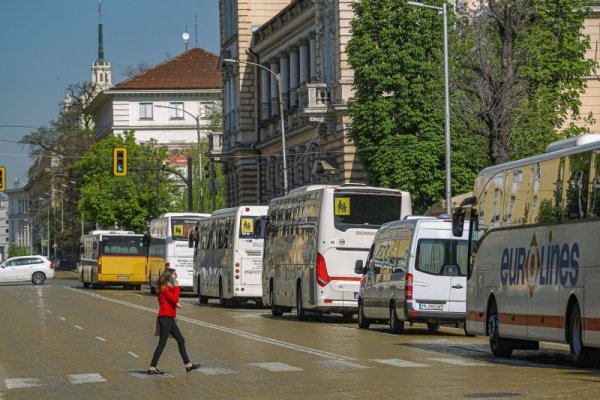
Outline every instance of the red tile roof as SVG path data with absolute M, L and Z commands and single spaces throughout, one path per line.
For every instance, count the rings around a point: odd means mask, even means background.
M 218 63 L 219 57 L 200 48 L 193 48 L 178 56 L 167 61 L 151 69 L 122 82 L 112 87 L 111 90 L 165 90 L 198 89 L 219 89 L 222 87 L 221 78 L 221 74 Z

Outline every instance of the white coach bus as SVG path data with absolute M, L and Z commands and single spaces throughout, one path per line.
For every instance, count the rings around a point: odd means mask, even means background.
M 189 248 L 188 243 L 189 235 L 199 221 L 210 216 L 210 214 L 192 213 L 165 213 L 150 222 L 149 231 L 145 244 L 149 247 L 146 266 L 147 272 L 147 281 L 151 293 L 155 292 L 156 283 L 160 275 L 166 267 L 174 268 L 178 276 L 178 282 L 182 289 L 191 291 L 193 287 L 193 249 Z
M 198 295 L 200 304 L 207 303 L 209 298 L 218 298 L 220 305 L 224 306 L 249 300 L 253 300 L 260 304 L 262 295 L 261 281 L 264 231 L 263 226 L 268 207 L 255 205 L 216 210 L 210 218 L 199 221 L 194 267 L 194 288 Z
M 591 362 L 600 344 L 600 248 L 598 240 L 600 228 L 600 135 L 587 134 L 548 145 L 545 154 L 484 169 L 476 179 L 473 198 L 468 198 L 454 214 L 453 229 L 455 235 L 461 234 L 462 220 L 471 219 L 470 238 L 471 242 L 467 289 L 467 333 L 488 336 L 493 355 L 509 358 L 514 349 L 539 349 L 539 340 L 569 343 L 573 365 L 582 366 Z
M 298 319 L 305 319 L 310 311 L 317 313 L 341 313 L 346 317 L 350 317 L 357 312 L 359 288 L 361 276 L 353 271 L 357 260 L 365 260 L 377 229 L 386 222 L 398 220 L 412 213 L 411 201 L 409 192 L 352 184 L 338 186 L 312 185 L 293 190 L 286 196 L 274 199 L 270 202 L 265 238 L 265 250 L 263 260 L 263 302 L 271 307 L 273 316 L 279 316 L 295 307 Z

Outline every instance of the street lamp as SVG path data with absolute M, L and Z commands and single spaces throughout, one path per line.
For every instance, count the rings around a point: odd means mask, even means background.
M 172 109 L 180 111 L 188 115 L 194 119 L 196 123 L 197 135 L 198 145 L 199 167 L 199 175 L 200 205 L 199 210 L 202 214 L 204 212 L 203 199 L 204 198 L 203 191 L 203 184 L 202 161 L 201 136 L 200 131 L 200 115 L 194 115 L 184 109 L 170 106 L 162 105 L 156 105 L 156 107 L 161 108 Z
M 50 209 L 51 205 L 49 205 L 48 208 L 47 230 L 47 241 L 46 246 L 47 252 L 47 256 L 50 257 Z M 41 197 L 38 197 L 38 200 L 42 201 L 46 201 L 46 199 Z M 43 252 L 43 245 L 42 247 L 42 254 Z
M 433 6 L 418 2 L 408 1 L 407 4 L 416 7 L 432 9 L 442 13 L 443 17 L 443 33 L 444 55 L 444 73 L 445 95 L 445 124 L 446 168 L 446 210 L 447 214 L 451 214 L 452 205 L 451 202 L 451 160 L 450 137 L 450 117 L 449 94 L 449 78 L 448 55 L 447 13 L 447 7 L 445 1 L 442 5 L 442 7 Z
M 285 196 L 288 192 L 288 185 L 287 166 L 286 153 L 285 130 L 284 114 L 283 105 L 283 101 L 281 85 L 281 75 L 262 65 L 257 63 L 232 59 L 223 59 L 223 62 L 230 63 L 236 63 L 247 64 L 252 65 L 267 71 L 273 75 L 277 81 L 279 102 L 280 124 L 282 146 L 282 150 L 283 178 L 283 190 Z

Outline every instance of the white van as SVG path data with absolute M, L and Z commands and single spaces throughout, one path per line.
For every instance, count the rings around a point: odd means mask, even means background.
M 376 234 L 365 265 L 359 260 L 355 266 L 355 272 L 364 274 L 361 282 L 358 303 L 358 324 L 360 328 L 368 328 L 372 322 L 385 320 L 389 321 L 391 333 L 398 333 L 403 330 L 405 321 L 412 322 L 426 322 L 430 331 L 435 332 L 441 323 L 457 323 L 465 320 L 466 293 L 466 271 L 468 248 L 468 223 L 465 223 L 464 236 L 455 238 L 452 233 L 452 222 L 450 217 L 410 217 L 383 225 Z

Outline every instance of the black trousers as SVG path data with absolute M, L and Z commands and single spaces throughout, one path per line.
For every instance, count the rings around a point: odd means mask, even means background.
M 163 350 L 167 342 L 169 335 L 173 336 L 177 342 L 180 354 L 184 363 L 187 364 L 190 362 L 185 347 L 185 340 L 174 319 L 174 318 L 166 316 L 157 317 L 160 329 L 160 336 L 159 341 L 151 362 L 151 367 L 156 367 Z

